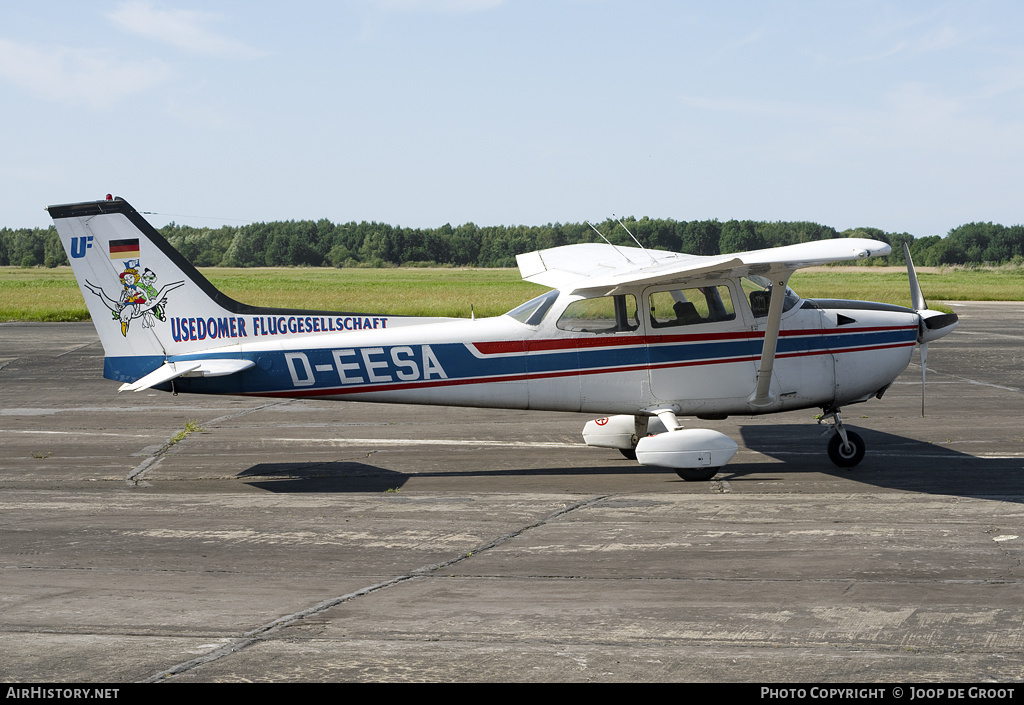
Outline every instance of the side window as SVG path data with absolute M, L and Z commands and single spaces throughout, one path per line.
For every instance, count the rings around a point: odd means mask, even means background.
M 653 292 L 649 297 L 651 324 L 653 328 L 662 328 L 734 320 L 736 316 L 729 288 L 724 285 Z
M 639 324 L 636 299 L 632 294 L 585 299 L 573 302 L 567 307 L 558 320 L 556 325 L 560 329 L 568 331 L 592 333 L 614 333 L 638 330 Z

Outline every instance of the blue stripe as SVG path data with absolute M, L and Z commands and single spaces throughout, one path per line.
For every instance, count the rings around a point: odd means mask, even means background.
M 762 351 L 762 337 L 751 338 L 616 346 L 611 339 L 609 347 L 588 347 L 546 352 L 477 356 L 470 348 L 470 344 L 442 343 L 426 345 L 378 346 L 382 352 L 370 355 L 375 368 L 368 370 L 361 351 L 368 348 L 337 348 L 289 351 L 257 351 L 245 353 L 197 353 L 170 357 L 170 361 L 223 358 L 252 360 L 256 366 L 242 372 L 222 377 L 204 378 L 178 378 L 174 385 L 181 392 L 234 394 L 247 393 L 253 394 L 342 388 L 370 391 L 383 385 L 433 383 L 443 380 L 478 380 L 485 382 L 491 377 L 545 376 L 590 370 L 679 365 L 757 358 Z M 916 341 L 916 329 L 783 336 L 778 340 L 777 355 L 827 353 L 831 350 L 859 347 L 912 344 Z M 123 382 L 135 381 L 164 363 L 159 356 L 105 358 L 104 377 Z M 353 350 L 355 354 L 342 357 L 342 363 L 356 366 L 343 371 L 350 378 L 362 378 L 360 383 L 344 383 L 332 352 L 339 349 Z M 298 359 L 292 362 L 298 379 L 303 382 L 312 374 L 313 384 L 295 385 L 285 356 L 287 352 L 304 353 L 309 369 Z M 443 370 L 444 376 L 436 371 L 429 373 L 423 351 L 428 348 Z M 388 381 L 370 381 L 373 374 Z
M 162 366 L 164 362 L 164 358 L 160 356 L 127 356 L 123 357 L 104 357 L 103 378 L 121 382 L 133 382 Z

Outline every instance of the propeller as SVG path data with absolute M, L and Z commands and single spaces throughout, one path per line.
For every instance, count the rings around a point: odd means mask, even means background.
M 911 294 L 911 301 L 913 310 L 920 315 L 924 311 L 929 310 L 919 283 L 907 243 L 903 241 L 903 246 Z M 921 417 L 925 418 L 925 398 L 927 363 L 927 352 L 928 342 L 921 340 L 923 336 L 919 333 L 918 339 L 922 373 L 922 388 Z
M 958 314 L 930 310 L 922 293 L 907 243 L 903 242 L 903 246 L 911 293 L 912 308 L 919 316 L 919 325 L 918 342 L 920 353 L 922 372 L 922 418 L 925 414 L 925 384 L 927 369 L 927 354 L 928 342 L 939 338 L 951 332 L 958 324 Z

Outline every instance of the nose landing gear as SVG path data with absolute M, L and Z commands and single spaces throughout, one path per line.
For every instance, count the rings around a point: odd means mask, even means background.
M 863 459 L 866 449 L 865 443 L 860 435 L 852 431 L 846 429 L 841 420 L 839 408 L 825 409 L 823 416 L 819 419 L 819 423 L 829 418 L 833 419 L 833 426 L 834 432 L 828 443 L 827 450 L 830 460 L 837 466 L 843 468 L 852 468 L 859 464 Z

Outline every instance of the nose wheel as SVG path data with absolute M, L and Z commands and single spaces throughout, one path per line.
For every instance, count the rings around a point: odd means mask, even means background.
M 860 435 L 852 431 L 845 431 L 846 443 L 838 431 L 829 440 L 827 450 L 829 458 L 836 466 L 844 468 L 852 468 L 861 462 L 865 454 L 866 446 Z
M 853 468 L 863 460 L 866 449 L 865 443 L 861 436 L 855 432 L 846 429 L 840 418 L 839 409 L 833 410 L 826 410 L 819 422 L 831 417 L 833 421 L 834 432 L 828 443 L 827 450 L 830 460 L 837 466 L 843 468 Z

